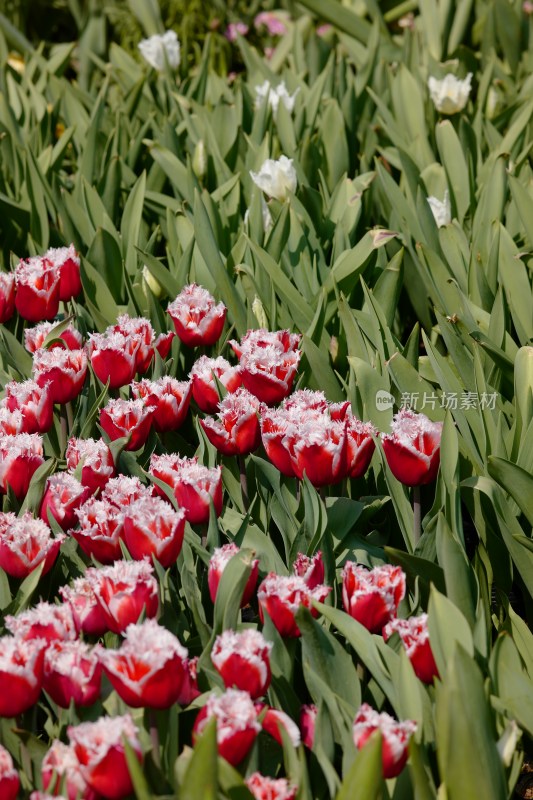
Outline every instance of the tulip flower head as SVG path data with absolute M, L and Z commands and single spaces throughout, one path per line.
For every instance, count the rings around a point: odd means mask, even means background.
M 71 350 L 58 347 L 49 349 L 40 348 L 33 355 L 33 361 L 32 370 L 35 381 L 41 386 L 48 385 L 51 396 L 54 403 L 65 404 L 76 398 L 82 390 L 87 372 L 87 357 L 84 350 Z
M 41 640 L 33 640 L 27 641 L 17 636 L 2 636 L 0 640 L 0 717 L 15 717 L 32 707 L 37 701 L 41 691 L 42 685 L 44 654 L 45 643 Z
M 2 521 L 0 528 L 0 566 L 9 575 L 16 578 L 25 578 L 44 561 L 42 575 L 46 574 L 51 568 L 57 557 L 61 544 L 65 538 L 64 534 L 53 535 L 48 525 L 39 519 L 34 519 L 30 512 L 26 512 L 19 518 L 10 515 L 1 515 Z
M 248 693 L 237 689 L 227 689 L 223 695 L 211 695 L 198 714 L 193 727 L 193 742 L 203 731 L 207 723 L 212 717 L 216 717 L 218 753 L 233 766 L 238 765 L 247 755 L 261 729 L 254 704 Z
M 97 601 L 90 579 L 83 575 L 74 580 L 70 586 L 60 587 L 59 591 L 65 603 L 70 607 L 77 634 L 82 632 L 88 635 L 100 636 L 108 630 L 107 619 Z
M 191 381 L 179 381 L 166 375 L 154 382 L 146 379 L 132 384 L 132 391 L 134 399 L 142 399 L 146 406 L 154 407 L 153 420 L 154 429 L 158 432 L 165 432 L 179 429 L 184 421 L 189 407 L 191 394 Z
M 249 331 L 239 343 L 233 340 L 230 343 L 239 360 L 243 385 L 262 402 L 268 405 L 272 405 L 281 401 L 290 393 L 296 374 L 301 355 L 298 347 L 301 337 L 297 334 L 290 334 L 288 330 L 269 332 L 263 329 Z
M 59 274 L 60 279 L 59 292 L 59 297 L 60 301 L 67 302 L 80 293 L 82 289 L 80 270 L 80 258 L 72 243 L 67 247 L 49 248 L 43 256 Z
M 309 749 L 313 749 L 316 721 L 318 713 L 318 707 L 314 704 L 306 704 L 302 706 L 300 714 L 300 728 L 302 743 Z
M 186 675 L 186 663 L 188 652 L 174 635 L 151 618 L 140 624 L 131 624 L 126 628 L 123 642 L 118 650 L 99 648 L 99 659 L 109 680 L 121 698 L 131 707 L 167 708 L 178 701 Z
M 87 555 L 94 558 L 102 564 L 110 564 L 122 557 L 120 542 L 123 538 L 123 512 L 107 499 L 99 499 L 91 498 L 74 512 L 80 527 L 69 532 L 76 540 L 83 551 Z
M 63 708 L 69 708 L 71 701 L 77 706 L 92 706 L 100 696 L 101 673 L 102 669 L 95 652 L 87 644 L 77 639 L 73 641 L 53 641 L 46 650 L 44 662 L 43 686 L 56 704 Z
M 44 346 L 45 340 L 53 329 L 57 326 L 57 322 L 44 321 L 31 328 L 27 328 L 24 332 L 25 346 L 26 350 L 32 354 Z M 83 338 L 80 332 L 78 331 L 71 324 L 56 336 L 62 343 L 56 342 L 50 347 L 66 347 L 71 350 L 81 349 L 83 345 Z
M 122 334 L 128 341 L 133 343 L 133 347 L 135 354 L 135 373 L 144 374 L 148 368 L 154 356 L 154 347 L 162 343 L 156 337 L 155 332 L 149 320 L 143 317 L 132 318 L 127 313 L 119 316 L 115 325 L 108 328 L 109 334 L 117 333 Z
M 260 406 L 259 400 L 242 386 L 233 393 L 227 395 L 218 405 L 218 419 L 208 418 L 199 421 L 208 439 L 225 456 L 246 455 L 258 448 L 261 442 L 261 438 L 258 414 Z
M 150 473 L 171 486 L 179 506 L 183 509 L 187 520 L 190 524 L 203 524 L 209 521 L 210 502 L 213 502 L 216 515 L 219 516 L 222 510 L 222 488 L 221 467 L 209 468 L 198 463 L 197 458 L 190 459 L 182 458 L 173 454 L 157 456 L 153 454 L 150 464 Z
M 302 577 L 296 575 L 288 576 L 281 576 L 271 571 L 260 585 L 257 592 L 260 616 L 263 620 L 265 610 L 268 614 L 280 635 L 286 637 L 297 637 L 301 635 L 294 616 L 301 605 L 307 606 L 315 618 L 318 614 L 311 603 L 312 599 L 322 603 L 331 591 L 331 587 L 319 584 L 310 590 Z
M 249 171 L 253 182 L 269 197 L 284 202 L 296 191 L 297 185 L 297 179 L 296 172 L 293 166 L 293 160 L 283 155 L 278 160 L 268 159 L 263 162 L 259 172 Z
M 104 488 L 107 483 L 115 474 L 115 469 L 112 455 L 107 444 L 103 440 L 71 438 L 68 443 L 66 454 L 67 469 L 74 471 L 81 467 L 80 483 L 88 488 L 93 494 Z
M 16 800 L 20 784 L 18 773 L 14 768 L 12 759 L 10 754 L 4 747 L 0 746 L 0 795 L 3 800 Z
M 159 607 L 158 594 L 158 584 L 153 572 L 153 568 L 148 561 L 122 561 L 117 561 L 111 566 L 87 569 L 85 575 L 91 586 L 104 616 L 108 629 L 116 633 L 120 633 L 126 629 L 129 624 L 136 623 L 143 611 L 148 618 L 156 616 Z
M 240 632 L 227 630 L 217 637 L 211 652 L 211 659 L 215 667 L 221 676 L 227 688 L 235 687 L 249 693 L 253 700 L 264 695 L 269 687 L 271 678 L 270 663 L 270 653 L 272 646 L 259 631 L 248 628 Z
M 149 433 L 152 421 L 154 408 L 150 406 L 146 407 L 142 400 L 128 400 L 118 398 L 110 400 L 104 408 L 100 410 L 100 425 L 112 441 L 123 437 L 131 436 L 125 448 L 130 451 L 139 450 L 145 443 Z
M 197 673 L 197 668 L 199 657 L 185 659 L 184 666 L 184 678 L 180 692 L 177 698 L 177 702 L 183 706 L 189 706 L 201 693 L 198 688 Z
M 2 324 L 8 321 L 13 315 L 15 308 L 15 294 L 16 290 L 15 283 L 15 274 L 13 273 L 0 272 L 0 323 Z
M 64 531 L 77 523 L 76 511 L 86 501 L 90 494 L 90 490 L 82 485 L 72 474 L 65 472 L 61 472 L 51 475 L 48 479 L 40 509 L 40 518 L 48 524 L 48 511 Z
M 94 333 L 90 335 L 87 347 L 92 368 L 100 381 L 105 384 L 109 381 L 109 388 L 114 389 L 130 384 L 136 372 L 137 362 L 137 350 L 140 342 L 134 337 L 115 330 L 109 327 L 104 333 Z
M 109 480 L 101 496 L 103 500 L 108 501 L 119 511 L 124 511 L 125 507 L 130 506 L 138 500 L 153 496 L 150 487 L 144 484 L 135 476 L 127 476 L 121 474 Z
M 343 586 L 342 591 L 343 602 L 346 612 L 373 633 L 379 633 L 387 622 L 396 616 L 398 606 L 405 595 L 405 575 L 400 567 L 386 564 L 370 570 L 363 566 L 347 560 L 342 571 Z
M 402 770 L 408 758 L 408 741 L 417 728 L 416 722 L 410 720 L 399 722 L 385 712 L 380 714 L 364 702 L 355 718 L 352 730 L 354 743 L 357 749 L 361 749 L 374 731 L 380 730 L 382 737 L 382 759 L 383 775 L 386 779 L 396 777 Z
M 424 683 L 431 684 L 434 678 L 439 676 L 438 669 L 436 665 L 430 644 L 427 620 L 427 614 L 425 613 L 417 617 L 411 617 L 407 619 L 392 619 L 383 630 L 383 636 L 386 641 L 394 633 L 398 633 L 417 676 Z
M 37 434 L 20 433 L 15 435 L 0 434 L 0 492 L 6 493 L 9 486 L 19 501 L 26 495 L 33 474 L 44 462 L 42 437 Z
M 157 71 L 162 72 L 165 68 L 167 64 L 172 69 L 177 69 L 180 63 L 180 44 L 175 30 L 168 30 L 163 34 L 155 34 L 146 39 L 141 40 L 138 46 L 139 51 L 147 63 Z
M 382 434 L 382 444 L 389 468 L 393 474 L 399 481 L 408 486 L 416 486 L 432 482 L 436 478 L 440 461 L 440 445 L 443 422 L 432 422 L 423 414 L 415 412 L 407 408 L 403 408 L 394 416 L 390 434 Z
M 449 72 L 442 80 L 437 79 L 431 75 L 428 80 L 428 85 L 431 98 L 437 110 L 443 114 L 450 115 L 457 113 L 463 110 L 467 104 L 471 89 L 472 73 L 468 73 L 467 77 L 462 81 Z
M 208 582 L 209 590 L 212 602 L 215 603 L 218 588 L 224 569 L 232 558 L 239 552 L 239 548 L 236 544 L 232 542 L 215 549 L 210 559 L 208 570 Z M 254 593 L 258 577 L 258 571 L 259 563 L 258 559 L 253 559 L 251 563 L 252 570 L 246 584 L 241 601 L 241 607 L 246 606 L 250 601 Z
M 262 84 L 255 86 L 256 97 L 255 102 L 255 108 L 260 108 L 263 103 L 267 102 L 271 109 L 274 116 L 276 116 L 280 103 L 284 106 L 289 113 L 293 113 L 296 97 L 299 91 L 298 88 L 292 96 L 288 91 L 284 81 L 274 88 L 267 79 Z
M 191 284 L 184 287 L 180 293 L 168 307 L 167 311 L 173 321 L 177 335 L 184 344 L 189 347 L 200 346 L 209 346 L 215 344 L 221 336 L 227 312 L 225 305 L 221 302 L 217 304 L 211 294 L 204 288 L 196 284 Z
M 260 703 L 256 703 L 256 709 L 259 715 L 265 708 L 266 712 L 262 718 L 262 728 L 277 741 L 279 745 L 283 746 L 283 738 L 282 731 L 287 735 L 293 747 L 298 748 L 301 743 L 301 737 L 299 728 L 293 720 L 284 712 L 278 709 L 272 708 Z
M 67 732 L 72 746 L 80 764 L 82 775 L 88 785 L 99 795 L 108 800 L 120 800 L 130 794 L 133 788 L 124 748 L 124 738 L 128 741 L 139 761 L 142 761 L 142 751 L 137 736 L 137 729 L 130 715 L 112 717 L 102 717 L 94 722 L 85 722 L 75 726 L 69 726 Z
M 82 774 L 80 763 L 72 746 L 67 745 L 59 740 L 54 740 L 50 748 L 45 755 L 42 762 L 41 771 L 44 789 L 50 793 L 46 797 L 59 796 L 61 785 L 65 780 L 68 800 L 76 800 L 81 797 L 85 800 L 96 800 L 96 795 L 88 786 Z
M 325 575 L 324 565 L 321 551 L 318 551 L 314 556 L 310 557 L 303 553 L 298 553 L 293 565 L 293 570 L 294 574 L 300 576 L 305 582 L 309 589 L 313 589 L 318 585 L 323 583 Z
M 41 256 L 36 256 L 20 261 L 15 271 L 16 288 L 15 305 L 21 317 L 32 322 L 37 322 L 54 319 L 58 311 L 60 296 L 60 272 L 51 262 Z
M 258 772 L 254 772 L 245 781 L 247 786 L 255 800 L 295 800 L 297 791 L 297 787 L 293 785 L 285 778 L 274 778 L 263 776 Z
M 189 375 L 192 383 L 192 396 L 201 411 L 212 414 L 217 411 L 220 398 L 214 378 L 215 375 L 218 381 L 222 384 L 228 393 L 235 392 L 242 384 L 240 372 L 240 367 L 231 365 L 226 359 L 221 356 L 212 359 L 206 356 L 201 356 L 195 363 Z
M 41 601 L 35 607 L 19 613 L 15 616 L 6 615 L 5 622 L 6 628 L 19 639 L 27 641 L 40 640 L 45 645 L 55 641 L 73 641 L 76 637 L 76 631 L 74 621 L 70 607 L 64 604 L 60 605 Z
M 15 435 L 23 432 L 24 424 L 24 420 L 21 412 L 17 409 L 11 411 L 4 406 L 0 406 L 0 434 Z
M 141 560 L 146 557 L 154 556 L 165 569 L 175 563 L 181 551 L 184 536 L 185 520 L 185 513 L 181 508 L 177 511 L 166 501 L 158 497 L 145 496 L 137 500 L 128 507 L 124 513 L 124 538 L 129 552 L 134 559 Z
M 0 402 L 2 406 L 11 411 L 20 411 L 23 421 L 23 433 L 44 433 L 51 429 L 53 421 L 53 404 L 48 385 L 41 386 L 36 382 L 30 379 L 21 382 L 11 381 L 5 385 L 5 398 Z

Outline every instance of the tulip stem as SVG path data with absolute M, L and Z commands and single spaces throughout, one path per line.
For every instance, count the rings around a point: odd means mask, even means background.
M 68 425 L 68 436 L 72 435 L 72 431 L 74 423 L 74 418 L 72 402 L 70 401 L 65 405 Z
M 155 765 L 159 768 L 161 767 L 160 754 L 160 746 L 157 719 L 157 713 L 155 709 L 149 709 L 149 717 L 150 737 L 152 745 L 152 753 Z
M 66 412 L 65 405 L 62 405 L 60 412 L 60 441 L 61 455 L 65 456 L 68 438 L 68 422 Z
M 420 486 L 413 486 L 413 501 L 414 523 L 414 544 L 416 548 L 416 546 L 420 540 L 421 536 L 421 509 Z
M 249 508 L 249 500 L 247 480 L 245 460 L 243 455 L 239 455 L 238 460 L 240 475 L 240 481 L 243 504 L 245 512 L 247 512 Z

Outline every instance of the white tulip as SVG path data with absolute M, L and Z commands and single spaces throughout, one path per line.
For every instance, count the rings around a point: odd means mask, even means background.
M 297 187 L 297 179 L 296 172 L 292 164 L 292 160 L 283 155 L 278 160 L 268 159 L 263 163 L 258 174 L 250 170 L 250 174 L 254 182 L 265 194 L 282 202 L 288 199 L 289 195 L 295 192 Z
M 141 41 L 138 46 L 140 52 L 143 57 L 152 67 L 158 71 L 164 71 L 167 62 L 171 68 L 176 69 L 180 63 L 180 44 L 176 32 L 172 30 L 168 30 L 163 34 L 155 34 L 148 38 Z
M 431 76 L 428 80 L 428 85 L 431 97 L 437 110 L 442 113 L 450 115 L 462 111 L 467 103 L 471 89 L 471 81 L 474 74 L 470 73 L 462 81 L 449 72 L 441 81 Z
M 272 110 L 273 115 L 276 115 L 280 102 L 284 105 L 288 112 L 292 113 L 295 104 L 295 100 L 300 88 L 298 88 L 293 95 L 289 94 L 285 82 L 281 82 L 277 87 L 273 87 L 266 79 L 264 83 L 255 87 L 256 96 L 255 107 L 259 108 L 266 98 Z
M 447 225 L 451 223 L 451 205 L 448 190 L 446 190 L 442 201 L 433 196 L 428 196 L 427 201 L 432 211 L 436 223 L 439 228 Z

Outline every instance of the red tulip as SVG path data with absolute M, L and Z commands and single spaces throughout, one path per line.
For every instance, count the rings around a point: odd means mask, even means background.
M 76 398 L 82 390 L 87 372 L 87 357 L 84 350 L 70 350 L 57 347 L 47 350 L 42 348 L 34 353 L 32 371 L 36 382 L 41 386 L 49 384 L 49 390 L 54 403 L 65 404 Z
M 212 602 L 215 603 L 218 587 L 224 570 L 231 558 L 239 552 L 239 547 L 234 543 L 228 543 L 216 549 L 210 559 L 208 570 L 208 582 L 209 590 Z M 252 569 L 244 590 L 240 606 L 245 607 L 250 601 L 254 593 L 257 584 L 259 560 L 254 558 L 251 563 Z
M 174 301 L 167 306 L 167 313 L 171 316 L 177 335 L 184 344 L 190 347 L 202 345 L 207 346 L 215 344 L 220 337 L 223 329 L 227 310 L 223 303 L 216 304 L 215 300 L 207 290 L 195 283 L 184 287 Z
M 270 653 L 272 646 L 259 631 L 249 628 L 240 632 L 227 630 L 217 637 L 211 652 L 211 659 L 215 667 L 221 676 L 227 688 L 235 687 L 249 693 L 253 700 L 265 695 L 271 681 L 270 658 Z
M 293 565 L 293 570 L 294 574 L 300 576 L 305 582 L 309 589 L 313 589 L 318 585 L 324 582 L 325 573 L 323 560 L 321 551 L 317 551 L 313 557 L 308 556 L 302 553 L 298 553 Z
M 155 341 L 154 346 L 161 358 L 161 359 L 165 360 L 168 356 L 171 348 L 172 343 L 176 335 L 174 331 L 170 331 L 166 333 L 162 333 L 157 336 Z
M 318 712 L 317 706 L 314 704 L 307 704 L 302 706 L 300 714 L 300 729 L 302 742 L 308 749 L 312 749 L 314 744 L 315 729 Z
M 383 636 L 385 641 L 394 633 L 398 633 L 417 676 L 424 683 L 431 684 L 434 678 L 439 676 L 438 669 L 431 649 L 426 613 L 416 617 L 411 617 L 407 619 L 392 619 L 383 630 Z
M 136 354 L 139 343 L 131 336 L 126 336 L 121 333 L 108 329 L 103 333 L 94 333 L 90 335 L 88 343 L 88 352 L 92 367 L 99 380 L 105 384 L 109 380 L 109 388 L 114 389 L 127 385 L 132 381 L 136 371 Z
M 5 397 L 2 402 L 5 407 L 11 411 L 20 411 L 23 419 L 23 433 L 47 433 L 53 425 L 53 401 L 47 384 L 40 386 L 35 380 L 26 380 L 22 382 L 13 381 L 6 384 L 5 389 Z
M 346 475 L 346 463 L 347 447 L 346 426 L 345 422 L 331 420 L 328 414 L 321 414 L 304 421 L 299 427 L 297 434 L 293 436 L 291 446 L 293 467 L 297 477 L 301 479 L 306 474 L 311 483 L 316 487 L 333 484 L 341 480 Z
M 41 644 L 46 646 L 55 641 L 73 641 L 76 637 L 76 631 L 74 621 L 70 607 L 64 604 L 60 605 L 41 601 L 35 607 L 19 613 L 15 616 L 6 615 L 5 622 L 6 628 L 20 640 L 29 641 L 40 640 Z
M 130 794 L 133 788 L 125 753 L 124 740 L 128 741 L 139 761 L 142 761 L 142 751 L 137 736 L 137 729 L 130 715 L 112 717 L 102 717 L 94 722 L 85 722 L 74 727 L 70 726 L 67 731 L 72 746 L 80 764 L 82 775 L 90 787 L 99 795 L 108 800 L 120 800 Z
M 40 518 L 48 524 L 48 511 L 63 530 L 67 530 L 77 522 L 76 511 L 83 504 L 90 494 L 90 490 L 82 485 L 73 475 L 65 472 L 61 472 L 51 475 L 48 479 L 40 510 Z
M 154 352 L 155 332 L 149 320 L 143 317 L 132 318 L 127 314 L 123 314 L 118 317 L 117 324 L 108 329 L 121 334 L 135 343 L 135 373 L 144 374 L 148 368 L 154 356 Z
M 231 365 L 226 359 L 221 356 L 214 358 L 210 358 L 204 355 L 197 360 L 189 374 L 192 384 L 192 394 L 195 401 L 201 411 L 212 414 L 216 412 L 221 398 L 215 382 L 214 375 L 228 393 L 235 392 L 242 384 L 240 372 L 240 367 Z
M 25 342 L 26 349 L 32 354 L 43 347 L 46 339 L 52 330 L 58 326 L 59 322 L 54 322 L 44 321 L 31 328 L 26 328 L 24 332 Z M 80 332 L 70 324 L 67 328 L 57 335 L 56 339 L 61 340 L 62 344 L 56 342 L 49 347 L 66 347 L 71 350 L 77 350 L 82 349 L 83 343 L 83 338 Z
M 18 500 L 23 499 L 27 492 L 33 474 L 44 461 L 43 452 L 42 437 L 36 434 L 21 433 L 16 435 L 0 435 L 0 492 L 6 493 L 9 486 Z
M 386 779 L 396 777 L 401 772 L 408 758 L 408 743 L 411 736 L 417 729 L 417 724 L 410 720 L 399 722 L 385 712 L 380 714 L 364 702 L 358 711 L 353 724 L 353 740 L 357 749 L 361 749 L 374 731 L 380 730 L 382 737 L 382 757 L 383 775 Z
M 110 564 L 122 557 L 120 542 L 123 537 L 123 514 L 109 500 L 92 498 L 81 507 L 75 510 L 75 514 L 80 524 L 79 529 L 74 529 L 69 532 L 76 540 L 82 549 L 89 557 L 93 557 L 102 564 Z
M 432 482 L 437 476 L 440 459 L 440 443 L 442 431 L 442 422 L 432 422 L 423 414 L 418 414 L 407 408 L 402 408 L 394 417 L 391 434 L 382 434 L 383 449 L 390 469 L 393 474 L 399 481 L 408 486 L 416 486 Z
M 18 794 L 20 783 L 19 777 L 17 772 L 14 768 L 12 759 L 10 754 L 4 747 L 0 746 L 0 797 L 4 800 L 16 800 Z
M 258 413 L 260 404 L 256 397 L 242 387 L 227 395 L 219 404 L 218 419 L 207 418 L 199 421 L 209 441 L 225 456 L 246 455 L 258 448 L 261 441 Z
M 153 455 L 150 464 L 150 473 L 166 483 L 172 488 L 178 504 L 184 510 L 187 521 L 192 524 L 203 524 L 209 521 L 210 501 L 214 502 L 215 514 L 219 516 L 222 510 L 222 489 L 221 470 L 220 466 L 211 469 L 197 463 L 197 458 L 187 459 L 171 454 L 161 456 Z
M 80 258 L 72 243 L 67 247 L 49 248 L 42 257 L 52 264 L 53 268 L 58 271 L 60 276 L 59 297 L 61 301 L 66 302 L 70 300 L 81 292 L 82 286 L 80 272 Z
M 146 406 L 154 407 L 153 418 L 154 429 L 158 432 L 164 432 L 176 430 L 183 424 L 190 404 L 191 386 L 190 382 L 180 381 L 167 376 L 154 381 L 144 379 L 140 382 L 132 384 L 132 392 L 135 399 L 141 399 Z
M 297 787 L 290 784 L 286 778 L 274 778 L 263 776 L 258 772 L 254 772 L 245 781 L 247 786 L 255 800 L 295 800 L 297 791 Z
M 32 322 L 36 322 L 53 319 L 58 312 L 60 296 L 60 273 L 48 260 L 37 256 L 25 260 L 21 260 L 15 271 L 16 286 L 15 305 L 21 317 Z
M 104 489 L 101 496 L 102 500 L 108 501 L 120 511 L 124 511 L 126 507 L 131 505 L 140 499 L 144 499 L 152 496 L 152 488 L 144 484 L 136 476 L 126 476 L 121 474 L 116 477 L 109 480 Z
M 85 643 L 79 640 L 73 641 L 54 641 L 47 649 L 45 654 L 43 680 L 43 687 L 57 705 L 63 708 L 69 708 L 71 701 L 77 706 L 92 706 L 100 696 L 101 673 L 102 669 L 95 652 Z
M 400 567 L 387 564 L 369 570 L 365 567 L 347 560 L 342 573 L 343 585 L 342 590 L 343 602 L 346 612 L 373 633 L 379 633 L 387 622 L 396 616 L 398 606 L 405 595 L 405 575 Z
M 58 740 L 54 740 L 50 748 L 45 755 L 42 762 L 41 771 L 44 789 L 48 792 L 46 798 L 60 797 L 59 792 L 64 782 L 68 800 L 97 800 L 96 794 L 88 786 L 82 774 L 80 764 L 72 746 L 67 745 Z
M 12 317 L 15 309 L 15 274 L 13 273 L 0 272 L 0 323 L 5 323 Z
M 278 744 L 283 745 L 282 730 L 287 734 L 294 748 L 298 748 L 301 742 L 300 730 L 293 720 L 283 711 L 257 703 L 256 708 L 259 715 L 265 708 L 267 709 L 262 719 L 262 728 L 278 742 Z
M 260 400 L 268 405 L 278 403 L 290 393 L 301 355 L 298 345 L 301 337 L 286 330 L 272 333 L 261 329 L 249 331 L 238 344 L 234 339 L 230 343 L 239 358 L 243 385 Z
M 177 702 L 183 706 L 189 706 L 201 693 L 198 688 L 197 673 L 198 657 L 184 659 L 184 678 L 180 692 L 177 698 Z
M 41 692 L 44 655 L 44 648 L 42 640 L 26 641 L 16 636 L 2 636 L 0 640 L 0 717 L 15 717 L 32 707 L 37 701 Z
M 108 630 L 107 619 L 98 603 L 90 581 L 86 576 L 82 575 L 74 580 L 71 586 L 60 587 L 59 591 L 64 601 L 70 608 L 77 633 L 83 632 L 88 635 L 100 636 Z
M 375 448 L 375 443 L 373 437 L 377 435 L 377 429 L 370 423 L 366 423 L 359 420 L 351 415 L 347 415 L 347 425 L 346 429 L 347 439 L 347 469 L 348 477 L 356 479 L 364 475 L 370 464 Z
M 126 628 L 124 640 L 118 650 L 99 648 L 99 659 L 110 682 L 123 701 L 131 707 L 167 708 L 178 701 L 186 675 L 187 651 L 173 634 L 155 621 L 149 619 L 138 625 L 131 624 Z
M 115 474 L 115 469 L 112 455 L 107 444 L 103 440 L 85 439 L 79 439 L 71 438 L 68 443 L 66 455 L 67 468 L 71 471 L 76 471 L 81 464 L 81 475 L 80 480 L 83 486 L 87 486 L 92 494 L 104 488 L 107 483 Z
M 193 742 L 200 736 L 211 717 L 215 717 L 217 721 L 217 741 L 219 755 L 225 759 L 233 766 L 238 765 L 246 756 L 250 750 L 260 729 L 254 704 L 248 693 L 235 689 L 227 689 L 224 694 L 219 696 L 211 694 L 197 716 L 193 728 Z
M 136 623 L 144 609 L 146 617 L 155 617 L 159 608 L 158 595 L 158 585 L 153 573 L 153 567 L 146 561 L 118 561 L 112 566 L 103 567 L 98 569 L 90 568 L 85 573 L 102 611 L 109 630 L 118 633 L 123 632 L 130 623 Z
M 185 516 L 183 510 L 175 511 L 169 503 L 159 497 L 145 497 L 133 503 L 124 513 L 124 536 L 127 548 L 133 558 L 140 561 L 145 557 L 154 556 L 165 569 L 175 563 L 181 551 L 184 536 Z
M 21 517 L 4 519 L 3 523 L 0 528 L 0 566 L 9 575 L 16 578 L 25 578 L 44 561 L 42 575 L 46 574 L 51 568 L 57 557 L 61 544 L 65 538 L 64 534 L 60 534 L 53 537 L 51 529 L 42 520 L 33 518 L 30 512 L 25 512 Z
M 257 594 L 259 602 L 259 612 L 262 620 L 265 610 L 282 637 L 300 637 L 300 631 L 296 623 L 294 616 L 300 605 L 306 606 L 314 616 L 318 616 L 318 612 L 312 607 L 311 600 L 323 602 L 332 588 L 321 584 L 311 590 L 300 576 L 281 576 L 271 571 L 259 586 Z
M 142 400 L 111 399 L 100 412 L 100 424 L 109 437 L 111 441 L 130 435 L 132 435 L 125 449 L 131 451 L 140 449 L 145 443 L 149 433 L 153 415 L 153 408 L 145 406 Z

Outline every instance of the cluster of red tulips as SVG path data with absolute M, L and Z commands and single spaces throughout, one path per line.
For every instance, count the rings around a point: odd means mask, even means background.
M 212 509 L 220 516 L 223 505 L 222 470 L 173 453 L 153 453 L 148 473 L 154 484 L 147 486 L 136 477 L 118 475 L 110 448 L 105 440 L 71 438 L 65 451 L 66 469 L 48 477 L 37 519 L 30 513 L 0 513 L 0 567 L 19 580 L 40 566 L 43 575 L 50 570 L 67 536 L 75 539 L 86 556 L 100 563 L 60 589 L 62 604 L 44 603 L 5 620 L 10 634 L 0 638 L 0 716 L 15 717 L 35 705 L 43 688 L 59 707 L 90 706 L 99 698 L 103 672 L 127 706 L 165 709 L 176 703 L 188 705 L 200 695 L 197 658 L 191 658 L 176 636 L 156 622 L 160 605 L 152 558 L 166 569 L 176 564 L 184 541 L 185 523 L 205 525 Z M 86 346 L 72 324 L 63 325 L 55 337 L 53 322 L 60 300 L 67 301 L 80 291 L 79 260 L 71 245 L 22 262 L 13 276 L 0 276 L 3 321 L 17 308 L 24 318 L 40 324 L 26 330 L 26 347 L 33 356 L 33 379 L 7 384 L 0 406 L 0 490 L 24 499 L 34 473 L 44 460 L 42 435 L 53 425 L 54 404 L 70 404 L 82 391 L 89 367 L 112 391 L 130 385 L 132 400 L 114 396 L 100 412 L 100 425 L 110 442 L 123 437 L 127 451 L 142 448 L 151 429 L 163 434 L 181 427 L 192 399 L 207 416 L 199 421 L 206 436 L 223 456 L 245 456 L 260 447 L 284 476 L 309 479 L 316 488 L 363 475 L 369 467 L 379 434 L 373 425 L 354 418 L 348 402 L 329 404 L 323 393 L 304 390 L 291 393 L 301 355 L 299 334 L 253 330 L 231 345 L 239 364 L 203 355 L 194 364 L 188 380 L 143 378 L 157 352 L 166 359 L 175 333 L 156 334 L 148 320 L 123 315 L 104 332 L 91 334 Z M 216 717 L 219 753 L 233 765 L 241 763 L 261 729 L 277 740 L 312 746 L 316 707 L 303 706 L 299 726 L 285 712 L 268 706 L 263 699 L 270 684 L 270 644 L 258 629 L 240 631 L 226 630 L 215 639 L 210 656 L 227 690 L 208 694 L 194 724 L 193 739 L 199 737 L 211 717 Z M 64 791 L 69 798 L 124 798 L 132 789 L 124 748 L 126 739 L 140 760 L 142 753 L 133 719 L 128 714 L 69 727 L 69 745 L 56 740 L 43 760 L 42 779 L 45 793 L 33 792 L 33 800 Z M 429 643 L 426 616 L 397 620 L 398 606 L 405 594 L 405 576 L 399 567 L 384 566 L 369 570 L 348 560 L 342 572 L 342 596 L 346 612 L 373 633 L 398 634 L 420 680 L 430 683 L 438 673 Z M 257 603 L 261 623 L 267 614 L 282 637 L 300 637 L 295 615 L 302 604 L 318 616 L 314 601 L 324 602 L 332 588 L 325 584 L 321 553 L 297 555 L 291 575 L 266 574 L 258 587 L 259 561 L 253 559 L 241 604 Z M 437 473 L 441 426 L 405 408 L 395 416 L 391 433 L 380 437 L 391 470 L 406 486 L 429 482 Z M 192 283 L 167 307 L 178 337 L 187 347 L 210 346 L 220 340 L 227 310 L 204 289 Z M 363 705 L 353 722 L 353 740 L 359 749 L 378 727 L 383 735 L 383 771 L 386 778 L 402 770 L 415 723 L 396 721 Z M 297 788 L 281 777 L 275 780 L 256 773 L 246 780 L 253 795 L 294 798 Z M 232 558 L 240 557 L 238 545 L 229 543 L 214 551 L 208 569 L 209 590 L 214 604 L 222 573 Z M 19 780 L 7 751 L 0 750 L 0 795 L 8 800 L 17 794 Z M 110 631 L 123 636 L 119 648 L 106 648 L 95 640 Z M 124 546 L 134 560 L 123 560 Z

